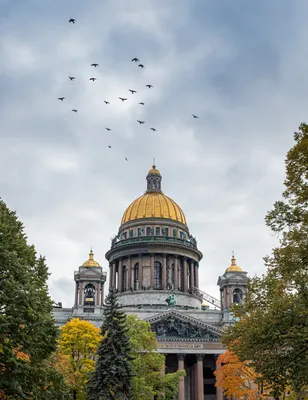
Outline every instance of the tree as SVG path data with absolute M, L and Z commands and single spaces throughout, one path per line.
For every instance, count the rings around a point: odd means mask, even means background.
M 127 316 L 128 332 L 132 349 L 131 354 L 133 359 L 132 364 L 135 375 L 132 382 L 133 394 L 133 400 L 147 400 L 156 396 L 157 399 L 173 400 L 178 393 L 179 383 L 180 378 L 185 375 L 185 371 L 177 371 L 176 373 L 164 374 L 165 364 L 165 356 L 157 351 L 158 347 L 155 332 L 152 332 L 150 323 L 139 319 L 134 315 Z
M 62 373 L 68 385 L 75 400 L 86 400 L 86 386 L 89 373 L 93 371 L 95 367 L 95 356 L 99 342 L 102 338 L 100 334 L 100 329 L 95 327 L 92 323 L 76 318 L 74 318 L 64 325 L 61 330 L 60 337 L 58 341 L 58 347 L 55 360 L 57 369 Z
M 52 314 L 52 302 L 48 294 L 47 280 L 49 275 L 44 257 L 37 257 L 34 246 L 27 245 L 27 240 L 22 223 L 18 219 L 15 212 L 9 210 L 5 203 L 0 198 L 0 387 L 4 398 L 20 399 L 27 398 L 35 399 L 62 398 L 63 392 L 57 394 L 56 389 L 62 385 L 61 378 L 57 372 L 48 362 L 50 356 L 56 347 L 57 330 Z
M 99 345 L 97 353 L 97 358 L 95 370 L 90 377 L 88 387 L 88 400 L 116 400 L 114 399 L 128 400 L 132 400 L 132 385 L 133 371 L 132 364 L 131 349 L 126 319 L 126 315 L 118 309 L 121 307 L 118 305 L 116 296 L 114 292 L 110 291 L 105 301 L 104 320 L 101 330 L 103 338 Z
M 294 135 L 295 144 L 287 154 L 285 188 L 282 201 L 275 202 L 273 210 L 266 215 L 266 223 L 274 233 L 279 235 L 279 246 L 273 250 L 272 255 L 264 258 L 268 271 L 261 277 L 254 277 L 249 286 L 249 291 L 244 305 L 235 307 L 234 311 L 239 320 L 226 334 L 225 343 L 238 355 L 241 360 L 250 359 L 257 373 L 261 374 L 264 380 L 273 384 L 272 395 L 277 398 L 284 393 L 288 387 L 292 389 L 298 398 L 303 398 L 303 393 L 308 390 L 308 128 L 307 124 L 302 124 Z
M 257 383 L 257 374 L 251 366 L 251 363 L 246 361 L 244 362 L 240 361 L 236 354 L 229 350 L 219 356 L 216 363 L 223 365 L 217 370 L 214 373 L 217 379 L 216 386 L 222 388 L 224 395 L 229 397 L 234 396 L 240 399 L 254 400 L 258 398 L 267 398 L 267 394 L 263 388 Z

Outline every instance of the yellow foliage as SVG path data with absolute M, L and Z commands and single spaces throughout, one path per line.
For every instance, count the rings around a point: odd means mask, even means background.
M 257 375 L 253 368 L 251 367 L 249 362 L 242 362 L 238 359 L 237 355 L 228 350 L 225 353 L 220 355 L 217 360 L 217 364 L 223 365 L 217 370 L 214 373 L 216 377 L 216 386 L 222 388 L 225 396 L 234 396 L 239 399 L 255 400 L 257 398 L 261 399 L 268 396 L 264 391 L 261 394 L 257 382 L 256 384 Z
M 62 327 L 59 340 L 58 341 L 58 349 L 56 355 L 56 367 L 61 372 L 70 388 L 77 394 L 77 398 L 84 399 L 84 390 L 87 382 L 88 374 L 94 370 L 95 366 L 95 356 L 98 345 L 102 338 L 99 327 L 97 328 L 89 322 L 75 318 Z

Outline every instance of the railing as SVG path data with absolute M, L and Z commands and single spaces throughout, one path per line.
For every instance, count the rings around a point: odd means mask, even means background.
M 192 289 L 192 293 L 213 305 L 216 307 L 220 309 L 221 308 L 221 304 L 220 300 L 219 300 L 208 294 L 199 289 L 200 288 L 193 287 Z
M 131 244 L 142 243 L 154 243 L 152 242 L 159 243 L 157 242 L 163 243 L 167 243 L 178 244 L 188 246 L 197 249 L 197 246 L 193 243 L 187 240 L 165 236 L 140 236 L 138 237 L 124 239 L 117 241 L 112 244 L 112 248 L 129 245 Z

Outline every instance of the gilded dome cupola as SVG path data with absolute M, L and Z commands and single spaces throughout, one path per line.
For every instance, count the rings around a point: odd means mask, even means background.
M 146 218 L 160 218 L 173 220 L 186 225 L 186 219 L 182 210 L 175 201 L 164 194 L 161 189 L 161 185 L 162 177 L 159 171 L 154 164 L 149 171 L 146 178 L 147 182 L 147 189 L 144 195 L 141 196 L 132 202 L 128 207 L 124 213 L 121 221 L 121 225 L 134 220 Z

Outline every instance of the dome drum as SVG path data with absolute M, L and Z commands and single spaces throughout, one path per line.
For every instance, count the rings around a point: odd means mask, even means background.
M 196 239 L 190 234 L 183 211 L 172 199 L 162 193 L 161 188 L 162 176 L 154 165 L 147 176 L 147 192 L 132 202 L 123 215 L 118 233 L 112 240 L 111 249 L 106 253 L 106 257 L 109 262 L 109 288 L 115 290 L 118 294 L 120 303 L 125 300 L 124 306 L 153 305 L 161 307 L 166 307 L 166 294 L 173 293 L 186 299 L 179 305 L 190 304 L 190 298 L 192 308 L 200 308 L 201 301 L 199 297 L 193 295 L 194 289 L 199 288 L 199 262 L 202 258 L 202 253 L 198 250 Z

